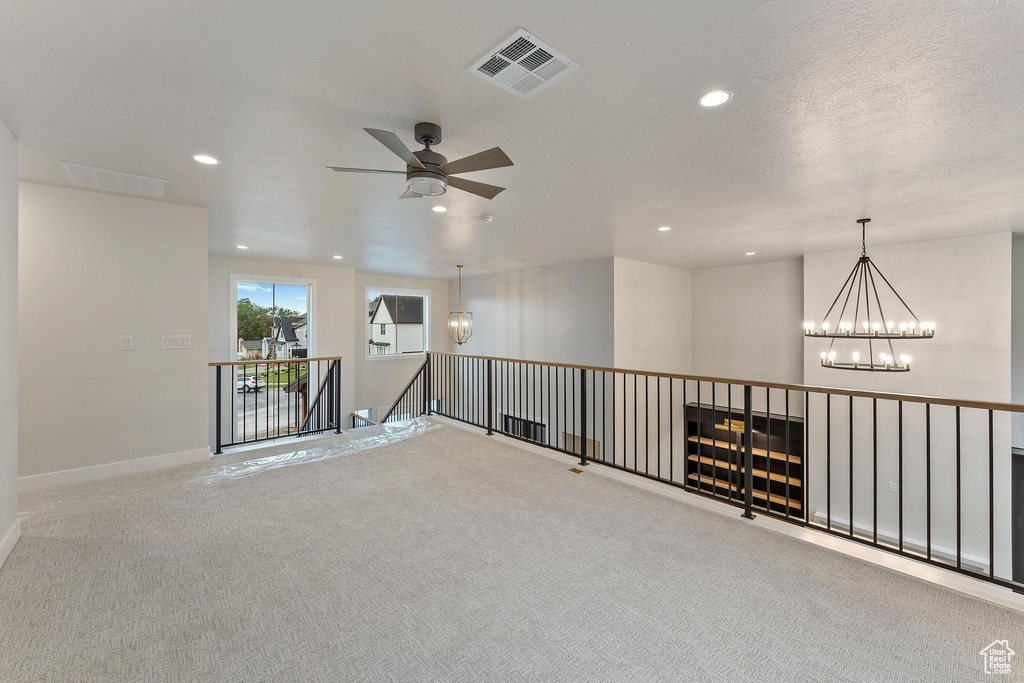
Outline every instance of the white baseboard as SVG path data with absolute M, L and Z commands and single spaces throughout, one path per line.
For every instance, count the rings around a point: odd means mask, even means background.
M 117 462 L 27 476 L 18 478 L 18 492 L 28 492 L 50 487 L 96 480 L 129 474 L 151 471 L 181 465 L 209 461 L 212 453 L 208 447 L 198 449 Z
M 0 568 L 1 568 L 17 543 L 21 535 L 21 523 L 20 518 L 16 518 L 7 531 L 0 543 Z
M 737 524 L 752 525 L 823 547 L 1000 605 L 1024 612 L 1024 596 L 1006 588 L 863 544 L 759 514 L 752 520 L 741 519 L 739 508 L 684 491 L 669 485 L 591 462 L 584 472 L 617 480 L 732 519 Z M 514 447 L 552 459 L 571 466 L 579 463 L 579 458 L 523 441 L 507 438 L 496 433 L 492 438 L 501 438 Z M 436 415 L 430 419 L 480 435 L 482 429 Z

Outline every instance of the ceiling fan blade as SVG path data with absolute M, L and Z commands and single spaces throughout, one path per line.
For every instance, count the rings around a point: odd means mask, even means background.
M 408 190 L 400 196 L 399 199 L 414 198 L 421 198 L 421 195 L 412 192 Z
M 418 168 L 424 168 L 423 164 L 412 153 L 398 137 L 395 133 L 378 129 L 364 128 L 364 130 L 401 158 L 410 166 Z
M 383 174 L 397 174 L 406 175 L 406 171 L 398 171 L 374 169 L 353 168 L 328 166 L 329 169 L 339 172 L 353 172 L 360 173 Z
M 444 164 L 439 167 L 442 172 L 449 175 L 509 166 L 514 165 L 510 158 L 498 146 L 488 150 Z
M 488 199 L 492 199 L 506 188 L 496 186 L 478 182 L 458 177 L 448 176 L 447 181 L 448 185 L 462 190 Z

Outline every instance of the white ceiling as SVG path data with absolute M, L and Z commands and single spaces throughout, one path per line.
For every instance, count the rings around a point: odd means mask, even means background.
M 467 274 L 610 256 L 695 268 L 780 259 L 810 252 L 858 246 L 856 217 L 872 216 L 869 245 L 1024 228 L 1024 5 L 1020 2 L 956 1 L 680 0 L 524 0 L 513 4 L 464 0 L 437 3 L 305 1 L 3 0 L 0 11 L 0 115 L 22 144 L 22 179 L 66 186 L 59 159 L 168 179 L 167 201 L 209 207 L 211 254 L 242 255 L 234 245 L 248 244 L 247 257 L 316 262 L 405 275 L 452 277 L 455 263 L 465 263 Z M 465 176 L 510 188 L 492 202 L 453 190 L 442 198 L 448 214 L 432 213 L 432 200 L 397 200 L 405 185 L 401 176 L 336 174 L 325 165 L 402 169 L 402 163 L 361 128 L 393 129 L 413 148 L 412 125 L 422 119 L 443 125 L 444 141 L 436 149 L 451 160 L 500 144 L 516 165 Z M 465 70 L 483 51 L 521 25 L 581 65 L 580 71 L 522 101 Z M 716 110 L 697 106 L 697 97 L 711 88 L 729 88 L 736 98 Z M 223 162 L 212 168 L 191 161 L 192 153 L 211 153 Z

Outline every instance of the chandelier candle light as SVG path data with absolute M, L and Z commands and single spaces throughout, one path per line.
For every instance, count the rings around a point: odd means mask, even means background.
M 448 335 L 454 342 L 460 345 L 464 344 L 471 336 L 473 331 L 473 314 L 462 310 L 448 313 Z M 462 289 L 461 270 L 464 265 L 457 265 L 458 270 L 459 288 L 459 308 L 462 309 Z
M 935 322 L 921 322 L 888 280 L 866 254 L 866 223 L 870 222 L 869 217 L 857 220 L 862 229 L 862 254 L 820 324 L 804 322 L 804 337 L 830 339 L 828 350 L 820 352 L 821 366 L 836 369 L 877 372 L 906 372 L 910 371 L 911 357 L 905 354 L 896 356 L 892 340 L 928 339 L 934 336 Z M 885 288 L 894 296 L 902 308 L 897 307 L 902 319 L 898 324 L 886 316 L 875 276 L 885 285 L 882 291 L 889 303 L 893 303 Z M 837 361 L 837 352 L 832 349 L 837 340 L 860 340 L 860 350 L 852 351 L 849 361 Z M 829 319 L 841 298 L 843 302 L 832 323 Z M 866 349 L 866 358 L 860 355 Z M 879 353 L 875 353 L 876 343 Z

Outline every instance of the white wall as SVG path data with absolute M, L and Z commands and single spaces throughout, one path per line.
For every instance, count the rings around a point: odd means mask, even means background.
M 5 351 L 0 357 L 0 374 L 4 379 L 0 386 L 0 566 L 4 563 L 19 536 L 19 527 L 17 515 L 18 385 L 17 353 L 10 345 L 17 345 L 18 313 L 18 143 L 0 120 L 0 338 L 6 340 Z
M 358 337 L 355 341 L 354 383 L 357 400 L 356 409 L 390 407 L 424 360 L 423 356 L 402 357 L 398 356 L 381 356 L 368 361 L 365 336 L 367 328 L 366 288 L 423 290 L 429 292 L 428 344 L 430 351 L 448 351 L 448 339 L 445 326 L 449 305 L 449 283 L 445 280 L 422 279 L 366 274 L 356 274 L 353 298 L 353 325 Z
M 65 188 L 21 182 L 19 228 L 19 476 L 24 477 L 165 455 L 167 464 L 207 457 L 207 213 L 205 209 Z M 161 335 L 192 335 L 192 350 L 162 351 L 160 346 Z M 119 335 L 134 335 L 135 351 L 119 351 Z M 28 485 L 56 479 L 30 479 Z
M 795 260 L 693 271 L 693 372 L 697 375 L 800 384 L 803 380 L 803 262 Z
M 692 371 L 692 271 L 620 258 L 614 258 L 614 368 L 686 374 Z M 681 382 L 628 375 L 615 375 L 614 382 L 610 376 L 603 387 L 599 381 L 598 399 L 606 395 L 606 405 L 596 418 L 595 426 L 600 425 L 606 460 L 654 474 L 669 472 L 670 425 L 682 425 Z M 624 422 L 628 425 L 637 424 L 639 428 L 632 437 L 618 429 Z M 674 467 L 684 463 L 680 447 Z M 670 402 L 669 384 L 675 387 Z M 659 420 L 661 429 L 660 450 L 658 436 Z M 606 416 L 607 425 L 601 425 L 602 415 Z
M 1024 235 L 1014 234 L 1012 238 L 1012 283 L 1011 304 L 1012 308 L 1011 321 L 1011 400 L 1015 403 L 1024 403 Z M 1013 446 L 1024 447 L 1024 413 L 1013 416 Z
M 692 366 L 691 319 L 692 272 L 688 270 L 619 258 L 614 258 L 614 367 L 673 373 L 690 373 Z
M 352 380 L 357 351 L 354 345 L 353 318 L 355 271 L 350 268 L 309 264 L 209 256 L 209 301 L 208 324 L 210 337 L 209 358 L 211 362 L 235 360 L 235 340 L 231 339 L 230 327 L 235 314 L 236 302 L 232 299 L 231 275 L 296 278 L 315 280 L 315 301 L 310 303 L 313 308 L 312 335 L 313 354 L 318 357 L 342 355 L 342 415 L 349 415 L 355 404 L 354 384 Z M 213 369 L 209 373 L 210 405 L 213 405 Z M 215 426 L 212 416 L 208 440 L 213 444 Z
M 1004 233 L 868 249 L 870 256 L 921 319 L 937 322 L 935 338 L 894 344 L 896 355 L 907 352 L 913 359 L 911 372 L 889 375 L 822 369 L 817 355 L 829 342 L 806 339 L 804 357 L 806 384 L 994 401 L 1011 400 L 1011 234 Z M 986 412 L 963 408 L 961 427 L 962 522 L 965 553 L 986 561 L 988 532 L 988 441 Z M 932 543 L 946 548 L 955 548 L 955 424 L 953 408 L 932 408 Z M 904 407 L 904 535 L 923 541 L 926 535 L 924 406 L 906 403 Z M 804 256 L 804 306 L 808 320 L 819 322 L 859 254 L 857 249 Z M 893 401 L 878 402 L 879 443 L 879 528 L 894 534 L 898 525 L 898 494 L 888 491 L 888 482 L 898 482 L 898 407 Z M 872 523 L 872 454 L 871 401 L 854 400 L 855 519 L 859 525 Z M 1009 561 L 1009 421 L 1005 414 L 996 413 L 994 422 L 997 570 L 1006 575 Z M 849 399 L 832 399 L 832 515 L 843 520 L 849 518 Z M 812 394 L 810 422 L 812 509 L 824 514 L 826 507 L 826 418 L 824 397 Z M 841 358 L 848 358 L 849 348 L 837 340 L 835 349 Z M 887 312 L 887 316 L 899 321 L 899 314 Z
M 463 309 L 474 314 L 474 332 L 469 341 L 460 347 L 452 343 L 451 350 L 466 354 L 486 355 L 553 362 L 609 366 L 614 362 L 613 308 L 614 304 L 614 259 L 609 258 L 479 276 L 463 277 Z M 458 282 L 453 280 L 450 287 L 452 306 L 458 306 Z

